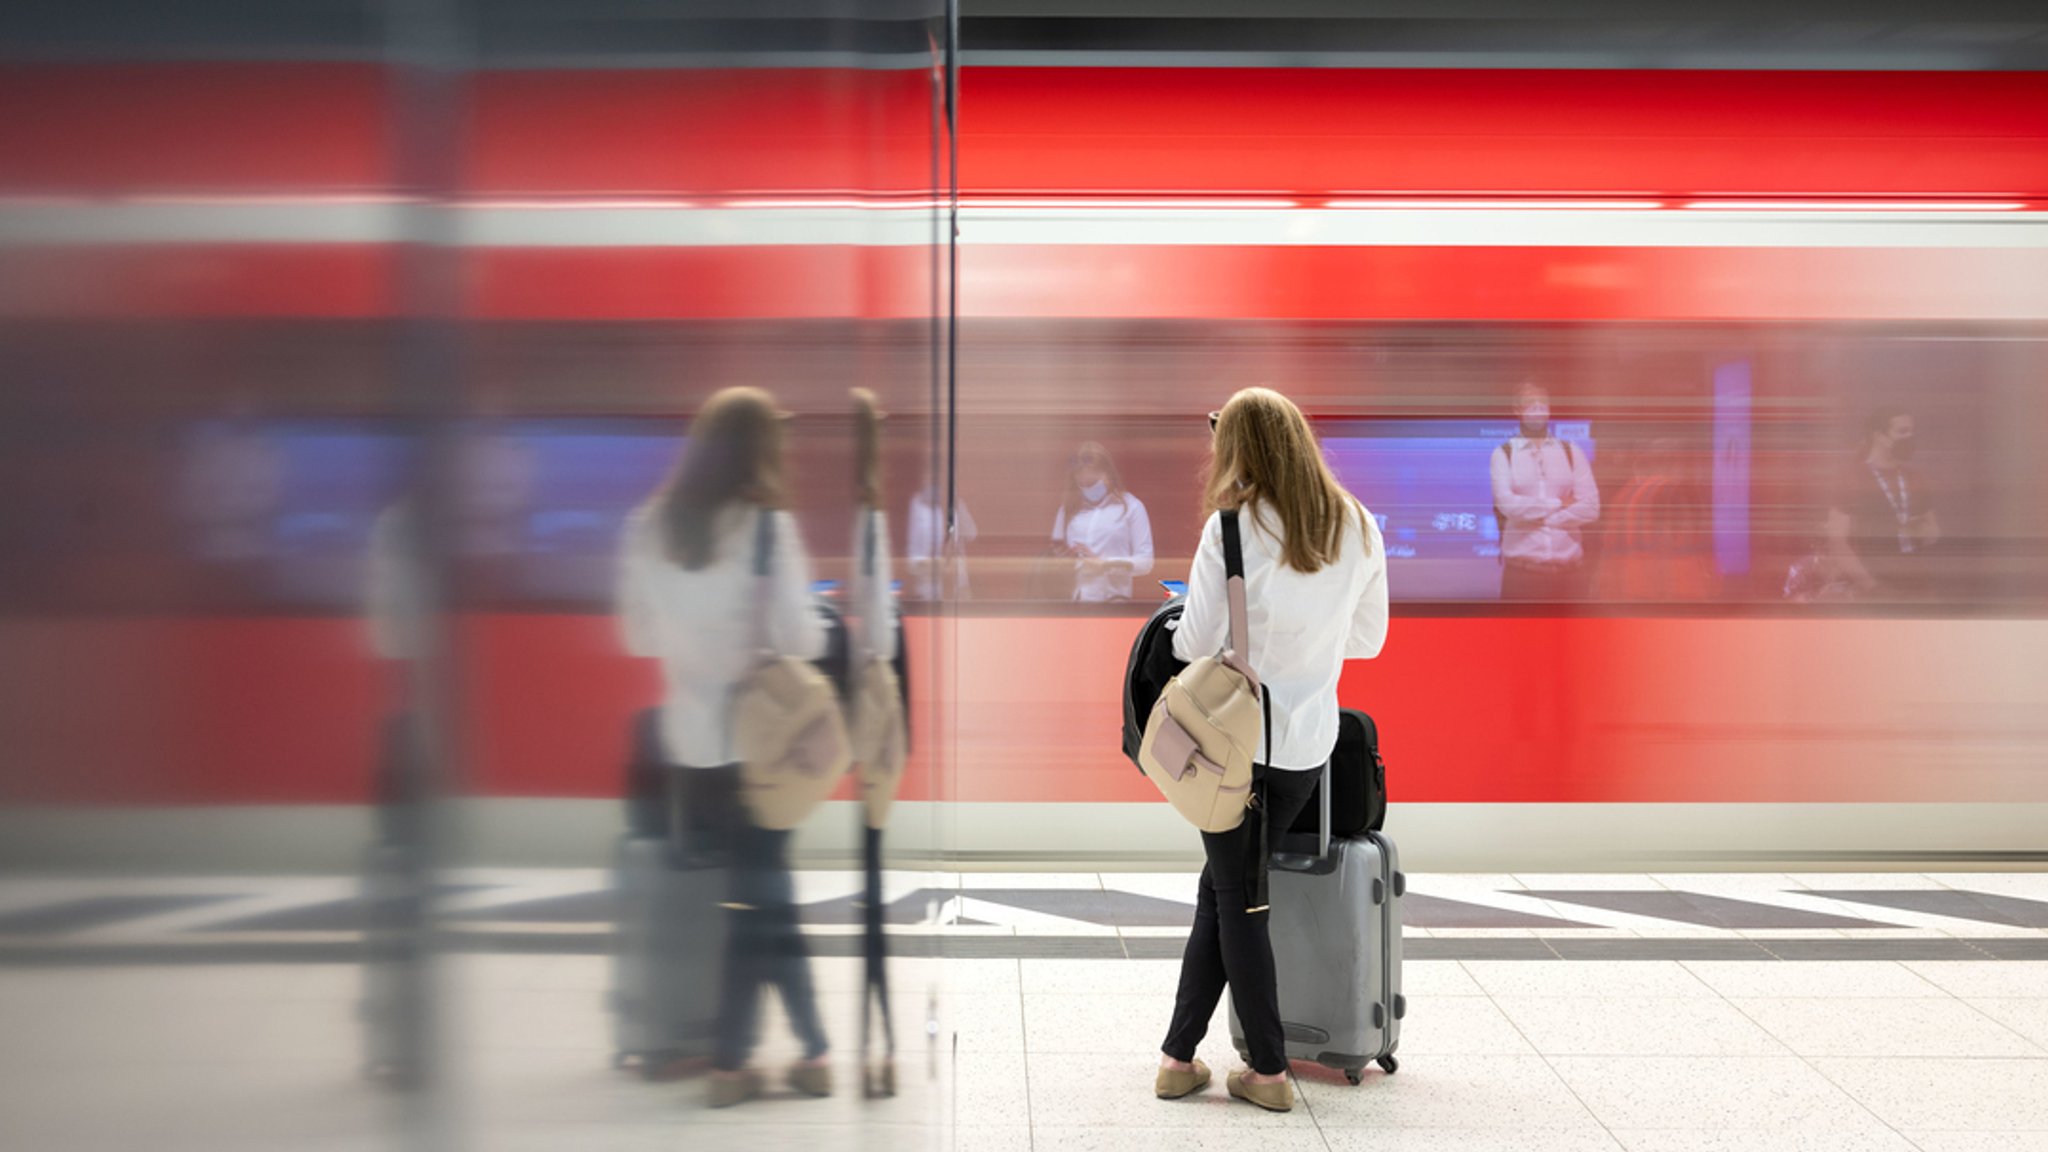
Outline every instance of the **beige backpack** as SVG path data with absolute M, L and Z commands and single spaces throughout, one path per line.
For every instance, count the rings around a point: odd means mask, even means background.
M 809 661 L 775 653 L 770 645 L 768 623 L 772 595 L 771 564 L 774 536 L 773 511 L 764 507 L 759 514 L 755 557 L 756 591 L 753 622 L 758 662 L 735 689 L 732 714 L 734 746 L 741 763 L 742 794 L 757 826 L 784 831 L 800 825 L 832 791 L 852 761 L 849 737 L 837 694 L 830 680 Z
M 1242 824 L 1250 799 L 1254 763 L 1263 738 L 1269 738 L 1263 689 L 1248 662 L 1248 634 L 1241 540 L 1236 512 L 1221 513 L 1229 619 L 1228 646 L 1218 655 L 1198 658 L 1167 683 L 1151 713 L 1139 749 L 1139 766 L 1186 820 L 1205 832 L 1226 832 Z
M 907 757 L 907 727 L 900 681 L 891 662 L 878 655 L 865 641 L 874 629 L 886 628 L 891 621 L 862 619 L 858 630 L 850 730 L 851 745 L 868 828 L 884 828 L 901 784 Z M 872 581 L 875 575 L 874 551 L 878 545 L 876 520 L 872 512 L 867 520 L 862 547 L 863 574 Z

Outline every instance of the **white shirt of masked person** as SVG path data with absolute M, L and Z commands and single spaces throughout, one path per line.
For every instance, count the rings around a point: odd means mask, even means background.
M 1376 658 L 1384 644 L 1390 620 L 1385 546 L 1376 520 L 1354 501 L 1336 561 L 1313 573 L 1302 573 L 1282 563 L 1278 518 L 1261 505 L 1238 516 L 1245 574 L 1250 663 L 1268 692 L 1272 727 L 1269 768 L 1317 771 L 1330 758 L 1338 737 L 1338 683 L 1344 660 Z M 1173 640 L 1175 656 L 1186 662 L 1221 651 L 1228 636 L 1228 607 L 1220 514 L 1210 515 L 1190 571 L 1186 604 Z
M 1585 557 L 1580 537 L 1584 527 L 1599 520 L 1600 494 L 1585 449 L 1550 436 L 1537 441 L 1521 435 L 1511 441 L 1512 453 L 1504 446 L 1494 450 L 1491 462 L 1491 483 L 1496 506 L 1506 518 L 1500 553 L 1506 561 L 1569 567 Z
M 734 763 L 729 714 L 732 690 L 752 667 L 760 647 L 755 631 L 759 581 L 753 570 L 759 516 L 773 516 L 774 540 L 766 618 L 767 646 L 778 654 L 814 661 L 825 653 L 828 630 L 812 591 L 811 565 L 792 514 L 737 502 L 720 513 L 714 526 L 713 559 L 703 568 L 691 572 L 669 557 L 663 526 L 652 505 L 644 505 L 630 515 L 624 527 L 618 589 L 618 609 L 622 640 L 630 655 L 661 660 L 665 686 L 660 732 L 669 761 L 687 767 L 716 767 Z
M 1150 573 L 1154 560 L 1152 531 L 1144 504 L 1131 493 L 1106 495 L 1081 507 L 1070 518 L 1064 505 L 1057 513 L 1052 532 L 1053 541 L 1083 551 L 1097 563 L 1076 559 L 1074 600 L 1093 603 L 1132 597 L 1135 578 Z

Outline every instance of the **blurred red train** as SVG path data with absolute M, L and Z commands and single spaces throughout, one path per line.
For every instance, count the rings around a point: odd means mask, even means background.
M 766 383 L 792 408 L 799 509 L 825 577 L 843 574 L 850 513 L 844 390 L 874 387 L 892 411 L 890 498 L 901 553 L 908 502 L 936 465 L 974 517 L 970 597 L 909 607 L 921 756 L 910 799 L 952 802 L 947 848 L 965 857 L 1113 860 L 1167 844 L 1147 787 L 1114 751 L 1123 656 L 1146 603 L 1048 603 L 1027 591 L 1077 442 L 1103 442 L 1152 516 L 1158 578 L 1181 575 L 1195 539 L 1206 412 L 1243 384 L 1280 386 L 1362 459 L 1396 460 L 1356 486 L 1390 528 L 1397 615 L 1385 656 L 1346 673 L 1344 699 L 1379 716 L 1418 868 L 1548 851 L 1550 859 L 2007 858 L 2047 850 L 2035 829 L 2048 793 L 2047 503 L 2048 80 L 2037 74 L 968 68 L 951 141 L 929 71 L 480 72 L 435 183 L 397 165 L 409 142 L 393 76 L 371 66 L 14 66 L 0 72 L 0 102 L 40 112 L 0 123 L 7 417 L 5 801 L 14 807 L 360 805 L 371 801 L 379 719 L 396 705 L 393 669 L 371 657 L 357 604 L 371 525 L 404 471 L 415 417 L 459 411 L 475 518 L 458 526 L 453 648 L 463 796 L 570 803 L 620 794 L 627 717 L 657 697 L 656 673 L 619 652 L 606 606 L 608 551 L 620 506 L 662 473 L 694 405 L 724 383 Z M 1595 455 L 1607 506 L 1593 600 L 1539 608 L 1499 605 L 1469 471 L 1496 444 L 1512 387 L 1542 379 Z M 1935 596 L 1905 604 L 1787 605 L 1784 573 L 1809 546 L 1867 413 L 1894 404 L 1917 414 L 1947 536 Z M 401 370 L 423 319 L 444 321 L 447 399 L 419 399 Z M 938 192 L 957 157 L 959 210 Z

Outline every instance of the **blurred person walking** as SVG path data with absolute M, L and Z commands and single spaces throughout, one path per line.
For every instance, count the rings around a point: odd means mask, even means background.
M 1225 646 L 1231 626 L 1222 513 L 1238 515 L 1249 652 L 1243 653 L 1266 691 L 1268 764 L 1254 764 L 1251 806 L 1243 822 L 1226 833 L 1202 833 L 1206 862 L 1200 878 L 1194 925 L 1184 951 L 1176 1002 L 1155 1082 L 1156 1096 L 1177 1099 L 1207 1086 L 1211 1072 L 1195 1055 L 1226 986 L 1231 992 L 1252 1066 L 1227 1078 L 1230 1094 L 1269 1110 L 1288 1111 L 1293 1105 L 1265 894 L 1266 828 L 1288 829 L 1310 800 L 1339 738 L 1337 687 L 1344 660 L 1377 656 L 1389 627 L 1386 553 L 1377 522 L 1335 479 L 1305 418 L 1290 400 L 1266 388 L 1239 391 L 1212 420 L 1212 455 L 1205 495 L 1209 515 L 1190 571 L 1186 604 L 1172 646 L 1182 662 L 1213 655 Z
M 1917 442 L 1914 416 L 1900 407 L 1875 410 L 1868 423 L 1862 452 L 1836 478 L 1824 530 L 1826 550 L 1834 571 L 1848 580 L 1858 597 L 1901 599 L 1921 598 L 1931 592 L 1926 556 L 1941 540 L 1934 495 L 1923 473 L 1911 466 Z
M 786 1078 L 798 1092 L 819 1097 L 831 1093 L 828 1044 L 818 1012 L 808 953 L 799 926 L 788 859 L 789 831 L 760 827 L 745 803 L 731 707 L 737 689 L 764 653 L 814 661 L 825 653 L 829 631 L 811 592 L 811 566 L 794 517 L 786 509 L 782 413 L 763 389 L 733 388 L 714 394 L 692 422 L 685 456 L 663 488 L 629 517 L 624 536 L 619 595 L 622 634 L 631 654 L 661 660 L 666 686 L 657 729 L 675 791 L 675 834 L 686 844 L 729 844 L 732 865 L 727 905 L 729 919 L 709 1101 L 715 1108 L 737 1104 L 760 1093 L 765 1079 L 748 1064 L 758 1036 L 762 985 L 775 985 L 804 1053 Z M 771 559 L 765 603 L 755 563 L 764 547 Z
M 1525 382 L 1516 393 L 1515 408 L 1521 434 L 1503 443 L 1491 456 L 1491 482 L 1495 507 L 1501 524 L 1502 581 L 1500 598 L 1504 601 L 1569 602 L 1583 599 L 1589 588 L 1589 573 L 1583 539 L 1584 528 L 1600 519 L 1600 493 L 1586 454 L 1552 435 L 1550 397 L 1542 386 Z

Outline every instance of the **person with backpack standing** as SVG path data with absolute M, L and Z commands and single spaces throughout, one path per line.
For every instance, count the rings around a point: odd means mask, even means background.
M 1515 405 L 1521 433 L 1494 450 L 1491 462 L 1491 487 L 1501 528 L 1500 551 L 1502 566 L 1501 600 L 1570 603 L 1585 598 L 1590 583 L 1582 532 L 1600 518 L 1600 495 L 1586 453 L 1551 434 L 1550 397 L 1542 386 L 1526 382 L 1517 391 Z
M 1182 662 L 1215 655 L 1230 642 L 1232 592 L 1225 569 L 1242 569 L 1245 651 L 1229 655 L 1248 664 L 1264 691 L 1263 763 L 1255 763 L 1246 818 L 1227 832 L 1202 832 L 1206 863 L 1200 878 L 1194 925 L 1184 952 L 1176 1003 L 1154 1084 L 1158 1098 L 1179 1098 L 1208 1085 L 1211 1071 L 1194 1057 L 1226 986 L 1242 1023 L 1251 1067 L 1227 1077 L 1230 1094 L 1272 1111 L 1293 1107 L 1264 889 L 1266 830 L 1289 828 L 1311 798 L 1338 738 L 1337 686 L 1345 660 L 1378 656 L 1389 626 L 1386 555 L 1377 521 L 1335 479 L 1303 414 L 1289 399 L 1267 388 L 1239 391 L 1219 413 L 1211 414 L 1212 456 L 1205 496 L 1208 518 L 1190 571 L 1186 603 L 1172 646 Z M 1236 539 L 1237 565 L 1225 561 L 1230 538 Z
M 765 654 L 815 661 L 827 651 L 828 627 L 812 596 L 810 563 L 794 517 L 788 510 L 782 451 L 786 414 L 759 388 L 729 388 L 712 396 L 691 423 L 686 454 L 663 488 L 631 515 L 625 527 L 618 599 L 622 637 L 631 655 L 661 660 L 665 689 L 657 740 L 672 773 L 674 833 L 687 844 L 728 844 L 733 867 L 726 907 L 730 915 L 709 1103 L 726 1107 L 760 1094 L 764 1078 L 747 1064 L 757 1039 L 762 984 L 776 985 L 804 1056 L 788 1073 L 789 1084 L 804 1095 L 825 1096 L 832 1090 L 826 1038 L 818 1011 L 808 955 L 799 925 L 788 857 L 789 830 L 768 826 L 749 805 L 733 699 Z

